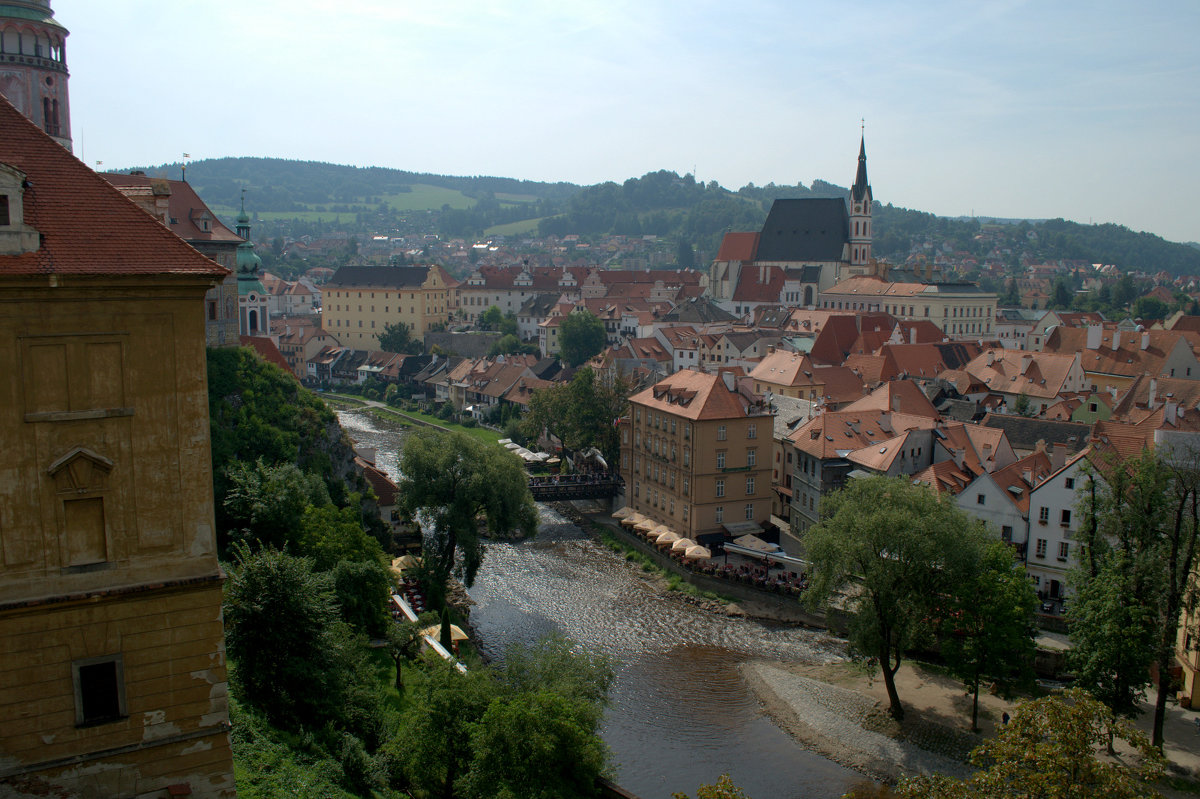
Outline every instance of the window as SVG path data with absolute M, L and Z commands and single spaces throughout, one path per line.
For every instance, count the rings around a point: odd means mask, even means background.
M 688 518 L 689 514 L 689 505 L 685 503 L 682 507 L 682 518 L 685 522 Z
M 746 495 L 753 495 L 755 492 L 755 477 L 746 477 Z
M 690 450 L 685 447 L 683 451 L 683 466 L 688 467 L 690 464 Z
M 685 423 L 684 428 L 684 439 L 690 438 L 691 428 L 690 423 Z
M 670 421 L 670 432 L 675 435 L 676 432 L 676 419 L 672 418 Z
M 756 449 L 751 449 L 747 451 L 747 466 L 752 468 L 756 466 Z
M 634 430 L 634 446 L 641 446 L 641 441 L 640 430 Z
M 75 698 L 76 726 L 91 726 L 121 719 L 126 716 L 125 696 L 122 657 L 118 654 L 80 660 L 72 663 L 72 671 Z
M 1049 507 L 1041 507 L 1039 510 L 1039 522 L 1043 524 L 1048 523 L 1049 517 Z
M 1075 485 L 1074 478 L 1070 477 L 1066 477 L 1064 482 L 1065 488 L 1069 490 L 1074 489 Z
M 671 516 L 675 515 L 675 501 L 672 499 L 669 504 L 669 512 Z
M 634 489 L 634 495 L 636 499 L 640 494 L 640 482 L 635 482 Z
M 723 441 L 727 439 L 727 429 L 726 425 L 720 425 L 717 429 L 717 441 Z
M 1047 540 L 1039 538 L 1036 543 L 1036 549 L 1035 554 L 1037 558 L 1043 558 L 1046 556 L 1047 544 Z
M 723 497 L 725 493 L 725 481 L 722 479 L 717 479 L 715 486 L 715 497 Z
M 1068 560 L 1069 552 L 1069 543 L 1064 541 L 1059 544 L 1058 556 L 1057 560 L 1066 562 Z
M 1002 526 L 1001 535 L 1003 541 L 1007 543 L 1012 543 L 1013 528 L 1010 526 Z
M 985 494 L 979 493 L 976 498 L 977 505 L 985 505 Z
M 754 521 L 754 503 L 746 503 L 744 511 L 745 515 L 744 517 L 746 521 Z
M 716 464 L 718 469 L 724 469 L 726 465 L 726 451 L 718 451 L 716 454 Z
M 1071 511 L 1068 509 L 1064 509 L 1061 511 L 1060 524 L 1062 526 L 1069 526 L 1071 522 Z
M 628 445 L 629 441 L 629 433 L 628 429 L 622 429 L 622 444 Z
M 717 506 L 715 509 L 715 522 L 719 524 L 723 523 L 724 507 L 722 506 Z
M 747 428 L 747 439 L 756 439 L 756 423 L 750 423 Z
M 0 226 L 9 226 L 11 223 L 10 218 L 9 202 L 10 202 L 8 194 L 0 194 Z
M 628 469 L 629 465 L 629 457 L 628 453 L 623 453 L 622 458 L 622 468 Z
M 689 495 L 690 482 L 689 478 L 684 477 L 683 482 L 683 493 L 685 496 Z

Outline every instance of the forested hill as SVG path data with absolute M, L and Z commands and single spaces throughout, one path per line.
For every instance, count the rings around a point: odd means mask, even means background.
M 376 167 L 356 167 L 316 162 L 247 157 L 200 160 L 187 165 L 187 179 L 214 210 L 231 221 L 246 189 L 246 206 L 256 217 L 255 237 L 264 240 L 278 236 L 325 235 L 334 231 L 362 233 L 438 233 L 445 237 L 475 238 L 498 234 L 654 235 L 683 240 L 694 247 L 703 259 L 712 259 L 725 231 L 759 229 L 774 199 L 804 197 L 846 197 L 848 189 L 818 179 L 810 185 L 747 185 L 735 191 L 662 169 L 621 183 L 607 182 L 587 187 L 495 177 L 455 177 Z M 1014 266 L 1021 256 L 1043 261 L 1069 259 L 1116 265 L 1123 269 L 1200 275 L 1200 249 L 1116 225 L 1083 225 L 1062 220 L 985 225 L 980 220 L 948 218 L 878 203 L 875 212 L 875 254 L 900 262 L 914 252 L 953 251 L 981 258 L 1001 252 Z M 179 178 L 181 163 L 144 168 L 147 174 Z

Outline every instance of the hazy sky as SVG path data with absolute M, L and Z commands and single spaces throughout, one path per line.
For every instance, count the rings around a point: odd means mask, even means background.
M 848 187 L 854 176 L 861 118 L 865 118 L 869 173 L 877 200 L 941 214 L 1068 218 L 1083 222 L 1116 222 L 1181 241 L 1200 241 L 1195 187 L 1200 184 L 1200 6 L 1199 2 L 871 2 L 596 0 L 457 2 L 450 0 L 52 0 L 57 19 L 71 31 L 67 49 L 75 152 L 90 164 L 102 159 L 105 169 L 220 156 L 272 156 L 460 175 L 482 174 L 586 184 L 627 178 L 666 168 L 735 189 L 747 183 L 829 181 Z

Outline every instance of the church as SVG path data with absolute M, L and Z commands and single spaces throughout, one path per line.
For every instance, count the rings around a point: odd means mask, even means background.
M 848 205 L 842 198 L 776 199 L 760 232 L 728 232 L 710 269 L 710 291 L 714 300 L 723 308 L 739 316 L 750 314 L 759 305 L 779 305 L 816 307 L 820 293 L 849 277 L 872 274 L 871 249 L 872 190 L 868 180 L 864 137 L 860 142 L 857 170 Z

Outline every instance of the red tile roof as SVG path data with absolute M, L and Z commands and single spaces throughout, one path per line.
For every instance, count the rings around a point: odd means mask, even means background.
M 148 214 L 29 121 L 5 99 L 0 96 L 0 162 L 23 172 L 29 185 L 23 195 L 24 223 L 42 235 L 39 249 L 19 255 L 0 256 L 0 273 L 11 275 L 55 274 L 62 275 L 182 275 L 218 279 L 230 274 L 227 269 L 206 258 Z
M 754 260 L 757 249 L 760 234 L 756 232 L 731 232 L 725 234 L 715 260 L 720 261 L 738 261 L 749 262 Z
M 250 347 L 265 361 L 278 366 L 290 375 L 292 374 L 291 367 L 280 352 L 272 339 L 264 337 L 253 337 L 244 335 L 239 337 L 239 341 L 242 346 Z
M 168 228 L 187 241 L 220 241 L 240 243 L 242 239 L 222 223 L 211 211 L 187 181 L 136 175 L 105 173 L 100 176 L 114 186 L 154 188 L 158 184 L 165 184 L 169 191 L 168 212 Z M 206 214 L 211 220 L 210 229 L 206 231 L 197 222 Z
M 701 420 L 748 417 L 749 400 L 742 395 L 729 390 L 720 376 L 687 369 L 672 375 L 630 398 L 630 404 L 636 404 L 685 418 Z

